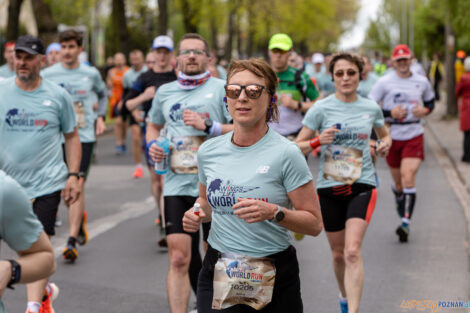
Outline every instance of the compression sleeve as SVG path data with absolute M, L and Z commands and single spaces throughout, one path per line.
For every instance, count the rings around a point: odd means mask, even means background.
M 382 109 L 384 117 L 387 118 L 387 117 L 391 117 L 391 110 L 386 110 Z
M 103 117 L 107 116 L 106 115 L 108 101 L 105 90 L 101 90 L 103 91 L 97 92 L 98 100 L 98 110 L 97 112 L 98 116 Z
M 428 114 L 432 112 L 434 108 L 435 104 L 435 101 L 433 97 L 432 99 L 428 101 L 424 101 L 424 107 L 428 108 L 429 111 Z

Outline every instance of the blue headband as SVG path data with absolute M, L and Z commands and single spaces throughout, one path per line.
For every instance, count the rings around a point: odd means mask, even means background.
M 51 43 L 47 48 L 46 51 L 46 55 L 47 55 L 52 51 L 60 51 L 61 49 L 61 45 L 59 43 L 55 42 Z

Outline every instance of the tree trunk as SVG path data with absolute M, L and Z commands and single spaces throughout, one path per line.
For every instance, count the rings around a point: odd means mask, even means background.
M 248 10 L 248 29 L 247 38 L 246 53 L 247 57 L 252 57 L 254 48 L 254 14 L 251 8 L 247 8 Z
M 19 32 L 19 17 L 21 6 L 23 0 L 9 0 L 8 11 L 7 19 L 6 40 L 9 41 L 16 40 L 18 36 Z
M 182 11 L 183 15 L 183 22 L 185 30 L 188 33 L 198 33 L 198 29 L 196 19 L 196 15 L 197 9 L 191 7 L 190 1 L 186 0 L 181 0 Z
M 129 35 L 126 18 L 125 11 L 125 4 L 124 0 L 112 0 L 112 10 L 113 26 L 115 34 L 117 38 L 116 47 L 118 52 L 121 52 L 127 55 L 129 51 Z
M 168 9 L 167 0 L 158 0 L 159 15 L 158 18 L 158 30 L 157 30 L 159 35 L 165 35 L 167 34 L 168 16 Z
M 53 17 L 52 12 L 48 4 L 41 0 L 32 0 L 31 2 L 38 30 L 38 36 L 43 42 L 46 47 L 51 43 L 57 40 L 57 31 L 58 25 L 55 21 Z
M 445 61 L 446 83 L 447 107 L 447 115 L 453 116 L 457 116 L 457 106 L 455 96 L 455 70 L 454 66 L 455 62 L 455 36 L 453 28 L 450 22 L 449 12 L 446 14 L 445 35 L 446 40 Z
M 217 57 L 219 57 L 218 53 L 219 48 L 218 47 L 218 27 L 215 13 L 211 13 L 210 18 L 210 28 L 211 42 L 212 48 L 216 53 Z M 209 3 L 209 7 L 214 8 L 215 6 L 214 1 L 212 0 Z
M 224 59 L 228 61 L 232 59 L 233 39 L 233 37 L 235 33 L 235 21 L 234 21 L 238 2 L 237 0 L 237 3 L 231 3 L 230 5 L 228 18 L 227 31 L 227 41 L 225 47 L 225 52 Z

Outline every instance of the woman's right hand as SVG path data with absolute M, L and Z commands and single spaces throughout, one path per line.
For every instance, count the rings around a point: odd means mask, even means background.
M 336 125 L 325 130 L 321 133 L 319 137 L 320 143 L 322 145 L 327 145 L 331 144 L 334 140 L 335 134 L 340 131 L 336 128 Z
M 185 212 L 183 219 L 182 218 L 183 223 L 183 227 L 184 231 L 191 233 L 194 233 L 198 231 L 203 218 L 207 217 L 202 209 L 199 210 L 199 215 L 195 215 L 193 208 L 191 208 Z

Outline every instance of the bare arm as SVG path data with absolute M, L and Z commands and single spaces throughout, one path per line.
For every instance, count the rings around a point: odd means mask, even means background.
M 78 173 L 80 168 L 81 156 L 82 153 L 80 140 L 77 128 L 75 127 L 73 132 L 64 134 L 65 140 L 65 145 L 66 155 L 69 173 Z M 73 176 L 69 176 L 67 180 L 65 189 L 62 191 L 62 195 L 67 205 L 73 204 L 78 198 L 80 190 L 77 177 Z
M 190 110 L 185 110 L 183 113 L 183 120 L 185 124 L 185 125 L 190 126 L 198 130 L 200 130 L 204 131 L 206 127 L 204 120 L 199 114 Z M 222 134 L 228 133 L 229 132 L 233 130 L 233 124 L 221 124 L 222 130 Z
M 15 260 L 21 265 L 21 275 L 19 283 L 28 283 L 36 281 L 40 279 L 47 278 L 55 272 L 56 266 L 53 250 L 50 242 L 46 234 L 42 231 L 38 239 L 29 249 L 18 252 L 20 257 Z M 0 262 L 0 298 L 11 278 L 11 263 L 2 259 Z
M 129 111 L 131 111 L 135 109 L 140 105 L 145 102 L 153 99 L 155 95 L 156 91 L 156 89 L 154 86 L 150 86 L 145 89 L 145 91 L 136 97 L 128 100 L 126 102 L 126 107 L 127 107 Z

